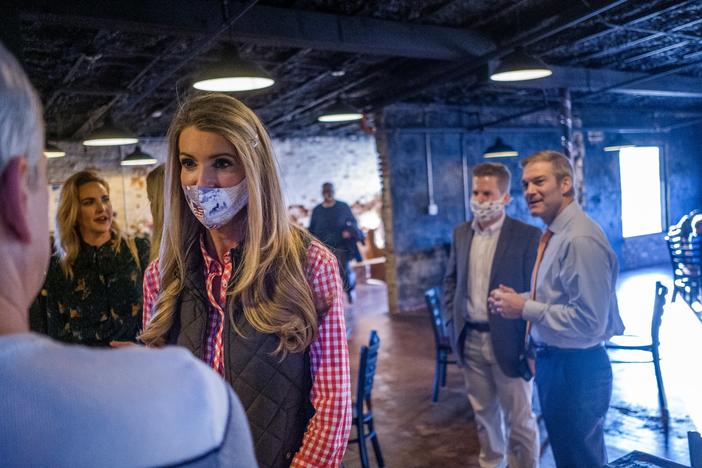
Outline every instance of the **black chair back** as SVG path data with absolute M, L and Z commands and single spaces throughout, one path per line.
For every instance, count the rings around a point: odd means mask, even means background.
M 659 333 L 666 302 L 666 296 L 669 289 L 660 282 L 656 282 L 653 316 L 652 317 L 651 328 L 652 346 L 656 353 L 660 342 L 659 337 Z
M 700 292 L 702 269 L 702 253 L 700 249 L 701 244 L 690 242 L 690 234 L 694 228 L 691 223 L 701 212 L 696 210 L 683 216 L 677 224 L 670 226 L 665 237 L 671 261 L 674 287 L 673 294 L 673 302 L 678 294 L 682 296 L 686 303 L 691 306 L 697 300 Z
M 366 443 L 366 439 L 370 439 L 372 443 L 377 462 L 379 467 L 384 467 L 384 462 L 378 438 L 374 424 L 374 415 L 372 410 L 371 395 L 376 370 L 380 340 L 376 331 L 372 329 L 368 346 L 361 346 L 356 397 L 354 404 L 353 425 L 356 426 L 358 437 L 348 440 L 349 444 L 358 443 L 362 468 L 370 468 Z
M 659 333 L 662 321 L 668 288 L 664 286 L 661 282 L 656 282 L 655 289 L 654 305 L 651 323 L 651 341 L 638 341 L 636 336 L 628 336 L 634 339 L 634 342 L 621 342 L 620 338 L 627 338 L 627 336 L 619 337 L 615 336 L 605 344 L 606 348 L 613 350 L 628 350 L 649 352 L 653 355 L 651 361 L 626 361 L 615 359 L 611 360 L 612 363 L 643 362 L 652 362 L 654 367 L 654 371 L 658 389 L 659 404 L 661 411 L 661 421 L 667 438 L 669 426 L 669 411 L 667 405 L 667 399 L 660 364 L 659 341 Z
M 457 362 L 448 358 L 452 351 L 452 347 L 444 326 L 443 317 L 441 311 L 441 304 L 439 288 L 435 287 L 425 291 L 425 298 L 431 321 L 435 342 L 436 364 L 432 395 L 432 402 L 438 402 L 439 388 L 446 386 L 446 376 L 447 364 L 454 364 Z
M 693 431 L 688 431 L 688 438 L 690 462 L 692 468 L 702 468 L 702 438 L 699 432 Z
M 368 346 L 362 346 L 360 352 L 360 360 L 356 401 L 357 409 L 359 415 L 364 413 L 363 408 L 364 401 L 369 410 L 371 407 L 371 395 L 377 364 L 378 353 L 380 342 L 379 336 L 374 329 L 371 332 Z
M 430 314 L 433 332 L 434 333 L 435 343 L 437 347 L 444 341 L 446 340 L 446 336 L 441 309 L 441 305 L 439 289 L 435 287 L 425 291 L 425 300 Z

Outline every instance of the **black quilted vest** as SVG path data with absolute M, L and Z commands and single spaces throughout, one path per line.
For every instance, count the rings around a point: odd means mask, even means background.
M 258 333 L 245 319 L 238 306 L 234 316 L 242 336 L 233 329 L 226 308 L 223 336 L 225 377 L 239 397 L 247 415 L 253 439 L 257 460 L 261 467 L 287 467 L 300 447 L 309 420 L 314 413 L 309 397 L 312 384 L 309 353 L 288 353 L 284 360 L 273 353 L 279 342 L 277 335 Z M 188 273 L 183 291 L 179 297 L 177 314 L 169 334 L 169 343 L 187 347 L 197 358 L 204 359 L 208 311 L 202 256 L 197 248 L 188 261 Z M 232 257 L 238 265 L 241 253 L 238 249 L 232 251 Z

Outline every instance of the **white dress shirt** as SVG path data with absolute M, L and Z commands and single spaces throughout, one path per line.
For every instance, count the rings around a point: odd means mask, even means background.
M 473 235 L 470 249 L 468 277 L 468 295 L 466 317 L 469 322 L 488 322 L 487 300 L 489 292 L 489 285 L 493 260 L 501 229 L 504 223 L 505 217 L 504 212 L 498 221 L 484 229 L 481 229 L 475 218 L 472 223 Z

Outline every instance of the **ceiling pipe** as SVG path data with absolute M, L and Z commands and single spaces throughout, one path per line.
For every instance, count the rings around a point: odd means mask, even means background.
M 206 39 L 199 41 L 190 46 L 190 52 L 184 55 L 182 59 L 170 69 L 159 73 L 159 79 L 153 83 L 143 92 L 118 111 L 118 113 L 125 113 L 131 110 L 139 103 L 154 93 L 157 89 L 177 72 L 186 65 L 191 64 L 196 57 L 203 54 L 212 47 L 222 34 L 229 30 L 229 28 L 257 3 L 258 0 L 250 0 L 239 8 L 232 18 Z M 79 136 L 92 126 L 94 121 L 98 120 L 102 115 L 110 110 L 122 97 L 114 97 L 107 105 L 97 110 L 73 135 L 74 139 Z M 167 53 L 159 56 L 149 63 L 127 87 L 128 89 L 137 84 L 150 68 L 156 64 L 165 56 L 170 55 Z
M 656 78 L 665 77 L 695 66 L 702 65 L 702 59 L 688 64 L 674 67 L 655 73 L 641 77 L 636 78 L 598 89 L 587 93 L 580 97 L 576 102 L 582 102 L 593 97 L 612 90 L 641 83 Z M 506 122 L 538 112 L 552 108 L 552 104 L 545 104 L 534 108 L 497 119 L 477 126 L 469 127 L 470 130 L 476 130 L 482 127 L 494 126 Z
M 548 18 L 538 26 L 499 45 L 496 50 L 472 59 L 468 68 L 463 61 L 447 67 L 437 68 L 436 72 L 416 82 L 409 83 L 405 90 L 370 106 L 370 110 L 378 110 L 394 102 L 405 99 L 432 88 L 463 78 L 469 74 L 478 72 L 492 60 L 500 59 L 512 52 L 518 46 L 526 46 L 548 38 L 612 9 L 625 4 L 629 0 L 617 0 L 606 2 L 595 2 L 601 6 L 593 9 L 586 4 L 580 4 L 568 10 L 558 17 L 562 20 L 555 25 L 552 18 Z

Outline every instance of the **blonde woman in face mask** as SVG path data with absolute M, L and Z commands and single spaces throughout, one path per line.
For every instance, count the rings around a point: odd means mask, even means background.
M 179 110 L 169 129 L 169 154 L 166 162 L 164 228 L 159 257 L 146 270 L 144 289 L 144 330 L 139 339 L 151 347 L 174 343 L 188 348 L 232 385 L 246 409 L 261 467 L 304 466 L 340 466 L 350 430 L 351 410 L 349 366 L 341 291 L 336 258 L 322 245 L 288 220 L 269 136 L 257 116 L 239 101 L 223 94 L 208 94 L 191 97 Z

